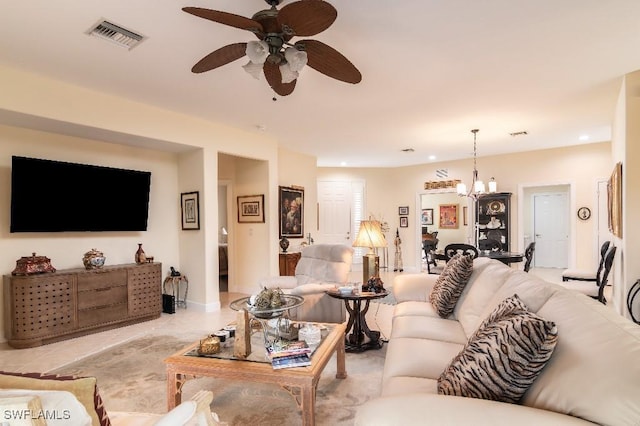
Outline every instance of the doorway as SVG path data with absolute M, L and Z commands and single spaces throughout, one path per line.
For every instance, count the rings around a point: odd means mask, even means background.
M 318 231 L 316 242 L 331 244 L 343 244 L 351 246 L 355 237 L 354 233 L 358 230 L 360 223 L 365 217 L 365 182 L 361 180 L 318 180 Z M 364 248 L 354 247 L 353 264 L 362 263 L 362 256 L 365 252 Z
M 570 253 L 573 249 L 571 245 L 572 238 L 571 217 L 572 189 L 570 184 L 560 184 L 558 185 L 537 186 L 521 187 L 520 192 L 520 212 L 522 231 L 521 238 L 523 251 L 532 242 L 536 242 L 536 247 L 532 267 L 564 269 L 568 267 Z
M 218 289 L 220 293 L 229 292 L 229 235 L 231 231 L 228 218 L 231 216 L 229 209 L 230 204 L 228 200 L 231 193 L 231 181 L 218 181 L 218 242 L 219 284 Z

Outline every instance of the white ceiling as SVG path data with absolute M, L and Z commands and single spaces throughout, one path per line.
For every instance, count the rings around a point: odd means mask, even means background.
M 264 80 L 256 81 L 242 70 L 246 57 L 204 74 L 192 74 L 190 68 L 204 56 L 224 45 L 256 39 L 251 33 L 198 18 L 180 10 L 186 6 L 210 8 L 249 17 L 268 6 L 263 0 L 25 0 L 5 2 L 0 6 L 0 64 L 21 69 L 150 104 L 257 132 L 266 132 L 290 150 L 316 155 L 320 166 L 338 166 L 343 162 L 352 167 L 398 166 L 470 157 L 472 150 L 472 128 L 478 128 L 478 156 L 586 143 L 579 136 L 588 135 L 588 142 L 610 141 L 613 111 L 623 75 L 640 69 L 640 0 L 331 0 L 339 14 L 333 26 L 313 38 L 330 45 L 350 59 L 363 75 L 362 83 L 353 85 L 331 79 L 310 68 L 303 70 L 292 95 L 272 101 L 273 94 Z M 148 37 L 140 45 L 129 51 L 84 33 L 102 18 Z M 528 131 L 528 136 L 511 137 L 510 132 Z M 402 148 L 414 148 L 412 153 L 401 152 Z

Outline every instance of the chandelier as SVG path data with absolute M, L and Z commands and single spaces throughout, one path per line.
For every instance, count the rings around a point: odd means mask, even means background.
M 478 174 L 476 162 L 477 156 L 477 134 L 480 129 L 472 129 L 474 143 L 473 150 L 473 173 L 471 186 L 468 192 L 467 189 L 466 184 L 462 183 L 457 184 L 457 193 L 460 197 L 465 196 L 476 200 L 481 196 L 487 193 L 484 182 L 478 179 Z M 497 184 L 494 178 L 492 177 L 488 184 L 489 193 L 493 193 L 497 192 Z

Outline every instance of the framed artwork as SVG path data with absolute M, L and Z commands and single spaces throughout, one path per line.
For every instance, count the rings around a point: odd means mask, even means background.
M 458 204 L 444 204 L 439 206 L 439 227 L 442 229 L 458 229 L 459 225 L 458 220 Z
M 422 209 L 421 220 L 421 224 L 424 225 L 433 225 L 433 209 L 429 208 L 427 209 Z
M 182 230 L 200 230 L 199 209 L 199 194 L 198 190 L 193 192 L 181 193 L 181 212 Z
M 463 225 L 466 226 L 468 225 L 468 208 L 467 206 L 463 206 L 463 214 L 462 212 L 463 218 Z
M 408 226 L 408 217 L 406 216 L 401 216 L 400 219 L 400 227 L 405 228 L 409 227 Z
M 399 213 L 397 213 L 401 216 L 405 216 L 409 214 L 409 207 L 407 206 L 400 206 L 399 209 Z
M 265 223 L 264 206 L 264 196 L 262 193 L 261 195 L 237 196 L 238 218 L 238 223 Z
M 608 195 L 608 223 L 610 232 L 617 237 L 622 238 L 622 163 L 618 162 L 615 166 L 607 185 Z
M 298 187 L 291 187 L 279 186 L 279 237 L 296 238 L 302 238 L 304 235 L 304 188 Z

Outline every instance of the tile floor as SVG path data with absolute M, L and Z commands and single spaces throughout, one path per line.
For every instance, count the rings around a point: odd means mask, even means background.
M 189 309 L 179 308 L 175 314 L 164 314 L 158 319 L 116 329 L 29 349 L 12 349 L 5 343 L 0 344 L 0 369 L 7 371 L 26 372 L 45 372 L 50 371 L 107 348 L 144 335 L 178 335 L 187 336 L 195 340 L 220 328 L 235 319 L 235 312 L 228 307 L 228 302 L 245 295 L 225 292 L 220 294 L 223 307 L 219 312 L 204 313 Z M 393 306 L 376 303 L 371 305 L 367 318 L 369 326 L 382 332 L 383 337 L 387 337 L 390 332 Z M 532 269 L 531 273 L 553 282 L 561 281 L 561 270 Z M 396 272 L 381 271 L 381 276 L 388 290 L 391 286 Z M 360 281 L 362 272 L 352 272 L 351 280 Z

